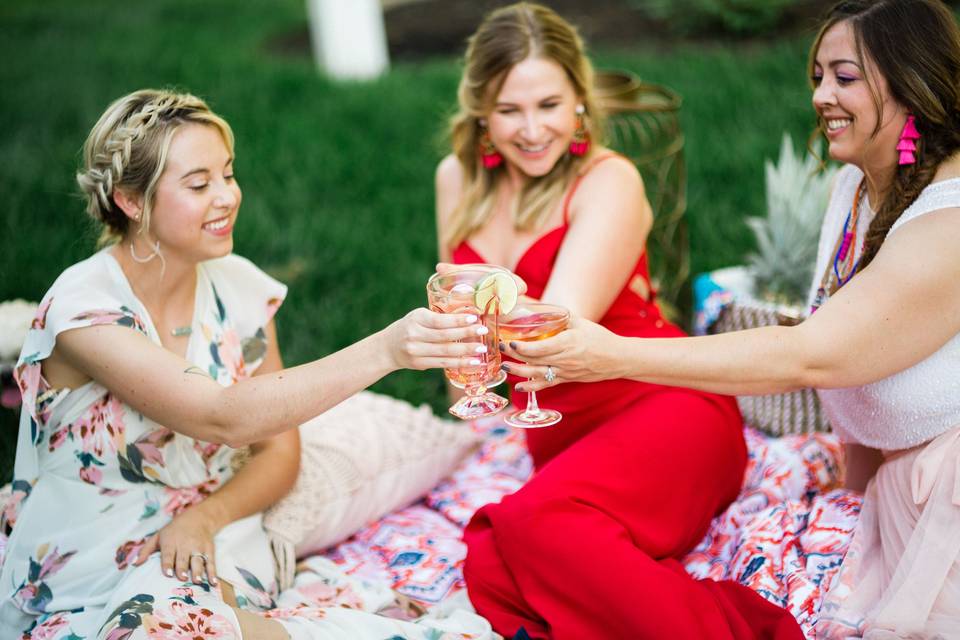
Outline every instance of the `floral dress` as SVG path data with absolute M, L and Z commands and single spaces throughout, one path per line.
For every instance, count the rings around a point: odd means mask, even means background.
M 232 477 L 233 448 L 196 440 L 151 420 L 123 402 L 94 380 L 74 389 L 52 389 L 41 374 L 41 361 L 49 356 L 61 331 L 96 325 L 119 325 L 138 331 L 159 345 L 157 330 L 108 249 L 64 271 L 44 297 L 23 347 L 16 373 L 23 400 L 13 485 L 14 496 L 2 514 L 3 525 L 12 529 L 0 573 L 0 638 L 64 639 L 241 638 L 235 611 L 223 602 L 218 589 L 162 575 L 158 552 L 140 567 L 132 565 L 145 540 L 168 523 L 172 517 L 217 490 Z M 226 525 L 214 538 L 219 576 L 234 586 L 238 607 L 279 621 L 295 639 L 490 638 L 489 625 L 479 617 L 461 612 L 450 618 L 405 622 L 370 613 L 389 608 L 394 600 L 391 590 L 346 576 L 328 561 L 315 557 L 304 562 L 293 588 L 278 592 L 274 559 L 259 513 Z M 284 298 L 287 289 L 243 258 L 233 255 L 199 264 L 195 307 L 186 358 L 225 387 L 254 374 L 267 351 L 265 329 Z

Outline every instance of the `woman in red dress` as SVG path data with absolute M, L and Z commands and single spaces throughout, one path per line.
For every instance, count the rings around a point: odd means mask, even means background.
M 680 559 L 702 539 L 712 518 L 738 496 L 746 460 L 741 419 L 734 400 L 726 396 L 624 380 L 614 380 L 549 388 L 541 397 L 542 405 L 562 411 L 564 418 L 557 426 L 527 431 L 527 442 L 537 473 L 519 492 L 479 510 L 464 533 L 468 548 L 465 575 L 472 603 L 503 635 L 558 640 L 661 638 L 803 638 L 797 624 L 786 611 L 738 583 L 694 580 L 684 572 Z M 491 13 L 470 41 L 451 133 L 453 152 L 440 163 L 436 173 L 437 213 L 441 261 L 461 263 L 485 262 L 507 267 L 526 281 L 530 297 L 559 304 L 624 336 L 677 337 L 684 333 L 661 316 L 649 278 L 644 244 L 653 219 L 640 176 L 633 164 L 598 143 L 602 124 L 591 94 L 592 70 L 575 30 L 549 8 L 521 2 Z M 516 393 L 514 404 L 525 407 L 525 396 Z

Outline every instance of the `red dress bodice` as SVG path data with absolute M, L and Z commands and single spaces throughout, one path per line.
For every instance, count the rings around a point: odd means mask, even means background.
M 662 386 L 620 379 L 591 383 L 566 383 L 537 393 L 541 406 L 559 410 L 565 417 L 556 427 L 531 430 L 527 433 L 528 447 L 538 467 L 617 411 L 636 401 L 638 397 L 662 388 Z M 655 294 L 649 278 L 647 255 L 645 250 L 637 261 L 630 278 L 598 323 L 619 335 L 639 337 L 677 337 L 685 335 L 681 329 L 664 319 L 655 302 Z M 569 227 L 569 204 L 585 172 L 570 187 L 563 203 L 563 223 L 540 237 L 523 253 L 513 271 L 527 283 L 529 296 L 539 299 L 545 289 Z M 488 263 L 486 259 L 465 240 L 458 245 L 452 253 L 453 263 Z M 512 385 L 522 380 L 512 376 L 507 380 L 511 385 L 511 400 L 518 408 L 526 407 L 527 394 L 513 394 Z M 615 155 L 598 157 L 587 171 L 600 162 Z

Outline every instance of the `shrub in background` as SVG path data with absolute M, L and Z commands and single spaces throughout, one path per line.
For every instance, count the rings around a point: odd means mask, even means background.
M 629 0 L 633 5 L 643 10 L 651 17 L 667 24 L 671 30 L 684 35 L 702 34 L 718 30 L 722 32 L 742 36 L 758 35 L 778 25 L 787 8 L 797 3 L 797 0 Z

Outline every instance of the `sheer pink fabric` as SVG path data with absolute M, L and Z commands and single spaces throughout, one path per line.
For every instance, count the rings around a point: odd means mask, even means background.
M 875 640 L 898 638 L 957 638 L 960 634 L 960 430 L 958 426 L 925 444 L 893 457 L 883 464 L 868 486 L 859 523 L 842 568 L 822 606 L 817 638 L 864 638 Z

